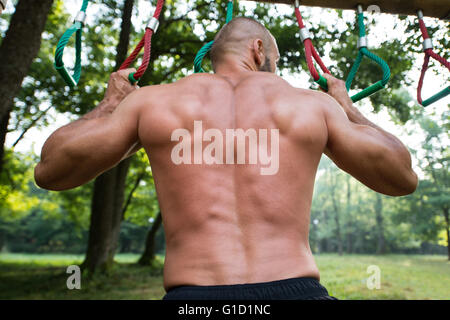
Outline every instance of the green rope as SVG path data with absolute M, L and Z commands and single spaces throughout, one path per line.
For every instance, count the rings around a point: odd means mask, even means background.
M 55 68 L 60 74 L 68 86 L 72 88 L 77 85 L 81 76 L 81 62 L 82 40 L 82 32 L 83 24 L 79 21 L 75 21 L 72 26 L 68 29 L 66 31 L 61 38 L 58 43 L 55 52 L 55 62 L 54 64 Z M 75 52 L 76 50 L 75 59 L 75 64 L 73 70 L 72 76 L 67 69 L 64 64 L 63 59 L 64 50 L 69 40 L 75 33 Z M 90 0 L 83 0 L 82 6 L 80 11 L 85 13 Z
M 194 72 L 197 73 L 202 73 L 206 71 L 202 68 L 202 62 L 204 57 L 210 50 L 214 42 L 215 41 L 211 41 L 207 43 L 198 51 L 198 52 L 194 60 Z M 226 20 L 226 24 L 230 22 L 232 20 L 233 16 L 233 0 L 229 0 L 227 4 Z
M 321 74 L 319 78 L 317 81 L 315 81 L 323 90 L 328 91 L 328 86 L 327 81 Z
M 202 67 L 202 62 L 204 57 L 210 50 L 214 42 L 215 41 L 209 41 L 211 42 L 206 43 L 198 52 L 195 58 L 194 59 L 194 72 L 197 73 L 204 73 L 205 71 Z
M 359 13 L 357 16 L 357 20 L 359 31 L 359 36 L 362 37 L 366 36 L 364 20 L 364 15 L 363 13 Z
M 388 64 L 382 59 L 368 50 L 366 47 L 360 47 L 359 50 L 358 55 L 350 71 L 346 81 L 346 85 L 347 91 L 349 91 L 354 78 L 364 57 L 366 57 L 371 60 L 378 64 L 381 68 L 383 72 L 383 78 L 379 81 L 351 97 L 352 101 L 356 102 L 384 88 L 389 80 L 390 76 L 390 70 Z M 358 13 L 357 18 L 358 25 L 359 29 L 359 37 L 361 38 L 366 36 L 364 21 L 364 17 L 363 13 Z
M 426 107 L 427 106 L 437 101 L 450 94 L 450 86 L 446 87 L 448 88 L 445 88 L 431 97 L 423 101 L 422 102 L 422 106 Z

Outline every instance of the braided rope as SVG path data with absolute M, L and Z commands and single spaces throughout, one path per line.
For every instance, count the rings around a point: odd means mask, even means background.
M 74 21 L 73 25 L 69 28 L 68 28 L 60 39 L 57 45 L 55 52 L 55 60 L 54 64 L 55 68 L 60 74 L 68 86 L 72 88 L 76 86 L 80 80 L 81 74 L 81 62 L 82 40 L 82 30 L 84 23 L 80 21 Z M 76 50 L 75 62 L 73 70 L 73 74 L 71 75 L 65 66 L 63 60 L 64 50 L 68 42 L 74 33 L 75 35 L 75 52 Z M 79 12 L 85 13 L 90 0 L 83 0 L 82 6 Z
M 194 60 L 194 73 L 204 73 L 205 71 L 202 67 L 202 63 L 205 56 L 210 50 L 212 48 L 214 41 L 211 41 L 202 46 L 202 47 L 198 52 L 195 57 Z M 224 24 L 227 24 L 232 20 L 233 16 L 233 0 L 229 0 L 227 4 L 226 19 L 226 23 Z
M 303 42 L 305 49 L 305 53 L 307 65 L 311 75 L 316 83 L 318 83 L 323 90 L 327 91 L 328 89 L 327 83 L 326 79 L 321 76 L 315 67 L 313 59 L 317 62 L 323 72 L 330 74 L 330 72 L 325 65 L 322 60 L 320 56 L 317 52 L 310 38 L 306 38 Z M 296 5 L 294 10 L 298 25 L 300 29 L 304 29 L 305 27 L 302 16 L 300 12 L 299 7 Z
M 361 63 L 364 57 L 366 57 L 371 60 L 378 64 L 381 68 L 383 72 L 383 76 L 381 80 L 370 86 L 364 89 L 351 97 L 352 101 L 356 102 L 384 88 L 389 80 L 391 74 L 390 69 L 386 62 L 381 58 L 368 50 L 366 46 L 361 46 L 358 51 L 357 57 L 350 71 L 346 80 L 346 87 L 348 92 L 355 77 Z M 364 21 L 364 14 L 361 12 L 357 14 L 357 22 L 359 30 L 359 35 L 360 39 L 366 36 Z
M 424 61 L 422 67 L 421 73 L 418 84 L 417 91 L 417 99 L 418 103 L 425 107 L 441 99 L 450 94 L 450 85 L 445 88 L 432 96 L 426 100 L 422 100 L 421 94 L 425 75 L 428 68 L 430 57 L 434 59 L 444 66 L 450 71 L 450 62 L 434 52 L 432 48 L 426 48 L 424 51 Z M 432 38 L 429 35 L 423 19 L 419 15 L 419 26 L 424 40 Z
M 147 26 L 143 37 L 130 55 L 122 64 L 119 69 L 120 70 L 128 68 L 135 60 L 142 49 L 144 47 L 144 52 L 141 65 L 138 68 L 136 72 L 129 75 L 129 79 L 132 84 L 136 83 L 140 79 L 147 69 L 150 60 L 151 52 L 151 42 L 152 36 L 156 31 Z M 158 0 L 153 17 L 158 20 L 165 2 L 164 0 Z

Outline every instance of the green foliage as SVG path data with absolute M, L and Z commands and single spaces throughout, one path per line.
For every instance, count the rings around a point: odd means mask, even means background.
M 407 200 L 398 209 L 398 221 L 407 217 L 412 220 L 411 231 L 422 240 L 432 240 L 441 244 L 447 246 L 449 239 L 446 239 L 446 232 L 449 227 L 445 220 L 445 214 L 449 212 L 450 202 L 450 186 L 449 163 L 450 158 L 448 140 L 448 136 L 449 117 L 450 114 L 448 110 L 441 115 L 441 119 L 436 121 L 424 116 L 420 117 L 417 121 L 425 134 L 422 144 L 424 155 L 420 160 L 420 166 L 424 171 L 427 178 L 420 181 L 417 191 L 413 194 L 407 197 Z
M 42 39 L 41 50 L 32 65 L 14 105 L 9 131 L 26 133 L 30 127 L 45 127 L 56 120 L 55 115 L 63 113 L 72 120 L 92 109 L 101 100 L 109 74 L 115 69 L 116 46 L 118 42 L 122 1 L 94 1 L 89 9 L 92 22 L 83 29 L 83 69 L 79 87 L 70 92 L 53 67 L 54 50 L 61 35 L 71 22 L 71 13 L 65 11 L 64 1 L 56 0 L 52 9 Z M 33 183 L 33 169 L 37 160 L 36 156 L 6 150 L 5 169 L 0 177 L 0 242 L 12 242 L 12 234 L 23 249 L 50 252 L 69 250 L 76 251 L 85 243 L 85 236 L 89 223 L 90 201 L 93 187 L 91 183 L 73 190 L 59 193 L 41 190 Z M 440 121 L 421 117 L 420 123 L 427 137 L 423 142 L 424 157 L 420 165 L 426 175 L 413 195 L 400 198 L 382 197 L 384 233 L 389 251 L 413 249 L 418 251 L 423 241 L 439 242 L 445 229 L 442 212 L 448 202 L 448 144 L 446 145 L 450 125 L 447 112 Z M 319 171 L 314 197 L 311 221 L 318 220 L 319 224 L 311 226 L 311 247 L 317 251 L 337 250 L 335 218 L 338 210 L 343 249 L 352 252 L 375 252 L 377 245 L 377 224 L 374 210 L 375 194 L 352 178 L 348 183 L 351 190 L 350 203 L 346 197 L 347 176 L 324 158 Z M 193 72 L 193 58 L 203 44 L 212 40 L 225 21 L 226 1 L 202 0 L 190 1 L 174 0 L 166 2 L 158 31 L 152 38 L 152 59 L 147 72 L 140 82 L 140 86 L 172 82 Z M 405 88 L 415 83 L 416 79 L 409 79 L 408 75 L 421 48 L 421 40 L 415 19 L 401 16 L 395 27 L 403 37 L 393 40 L 384 40 L 372 51 L 387 61 L 391 68 L 392 76 L 387 88 L 360 103 L 370 103 L 374 112 L 386 109 L 397 124 L 411 123 L 423 113 Z M 159 211 L 152 174 L 145 153 L 141 151 L 133 158 L 126 184 L 125 199 L 131 199 L 125 211 L 120 250 L 133 251 L 141 248 L 151 220 Z M 309 9 L 303 15 L 314 37 L 314 44 L 321 55 L 331 58 L 330 69 L 334 75 L 345 79 L 356 56 L 357 32 L 354 19 L 345 18 L 341 10 L 323 10 L 327 18 L 314 16 Z M 272 4 L 258 3 L 255 10 L 248 10 L 242 6 L 235 6 L 234 16 L 250 16 L 263 23 L 276 37 L 281 56 L 280 69 L 292 74 L 308 72 L 304 52 L 294 14 L 277 13 Z M 352 86 L 357 91 L 381 79 L 381 70 L 374 63 L 364 61 Z M 429 24 L 429 32 L 433 34 L 436 51 L 448 58 L 449 39 L 443 22 Z M 143 25 L 135 24 L 132 29 L 129 54 L 143 34 Z M 379 26 L 376 17 L 368 17 L 366 22 L 369 36 L 376 34 Z M 0 23 L 0 32 L 4 35 L 9 17 L 4 14 Z M 71 63 L 73 42 L 69 42 L 66 54 L 68 67 Z M 135 7 L 133 22 L 142 6 L 143 0 L 138 0 Z M 18 236 L 35 240 L 32 245 L 20 240 Z M 204 60 L 204 69 L 212 70 L 208 59 Z M 70 229 L 74 233 L 65 237 L 61 234 Z M 340 22 L 344 28 L 324 19 Z M 335 193 L 335 203 L 329 196 L 331 192 Z M 157 239 L 164 239 L 160 232 Z M 434 72 L 441 69 L 431 67 Z
M 338 247 L 337 230 L 335 215 L 338 215 L 343 248 L 345 253 L 375 253 L 378 248 L 379 224 L 376 219 L 375 209 L 376 201 L 376 193 L 368 188 L 358 181 L 337 168 L 328 158 L 323 157 L 318 170 L 311 212 L 310 245 L 314 253 L 327 252 L 336 252 Z M 382 202 L 383 232 L 387 252 L 444 253 L 447 242 L 439 241 L 445 226 L 438 204 L 449 203 L 447 193 L 436 189 L 435 184 L 427 180 L 420 180 L 418 189 L 412 195 L 401 197 L 393 197 L 381 195 Z M 350 185 L 350 203 L 347 202 L 347 189 Z M 337 211 L 333 204 L 333 196 L 336 200 Z
M 22 155 L 19 153 L 13 153 L 12 150 L 7 149 L 5 152 L 5 167 L 0 176 L 0 219 L 4 221 L 9 221 L 22 218 L 28 215 L 34 207 L 38 205 L 39 201 L 38 197 L 29 194 L 30 188 L 30 182 L 33 178 L 33 169 L 35 161 L 35 157 L 28 155 Z

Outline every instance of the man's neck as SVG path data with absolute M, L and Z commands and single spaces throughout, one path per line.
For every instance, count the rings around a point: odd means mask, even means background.
M 222 61 L 216 66 L 215 71 L 216 74 L 229 77 L 234 77 L 237 75 L 247 72 L 258 71 L 258 70 L 255 64 L 250 62 L 249 59 L 238 57 L 231 56 L 229 57 L 224 57 Z

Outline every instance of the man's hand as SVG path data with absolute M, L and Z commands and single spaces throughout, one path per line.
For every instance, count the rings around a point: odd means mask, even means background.
M 105 98 L 109 98 L 121 101 L 129 94 L 133 91 L 140 87 L 136 85 L 132 85 L 128 79 L 129 74 L 137 71 L 133 67 L 132 68 L 120 70 L 111 74 L 110 77 L 105 95 Z
M 112 113 L 123 99 L 132 92 L 139 88 L 137 85 L 132 85 L 128 79 L 130 73 L 136 72 L 136 69 L 132 68 L 120 70 L 111 74 L 108 83 L 106 92 L 103 100 L 109 103 L 100 104 L 99 107 L 102 112 Z
M 328 87 L 328 91 L 327 93 L 331 96 L 339 103 L 346 113 L 348 113 L 349 109 L 352 107 L 353 103 L 351 99 L 348 94 L 345 84 L 345 82 L 334 77 L 329 74 L 325 73 L 324 72 L 323 76 L 327 81 Z

